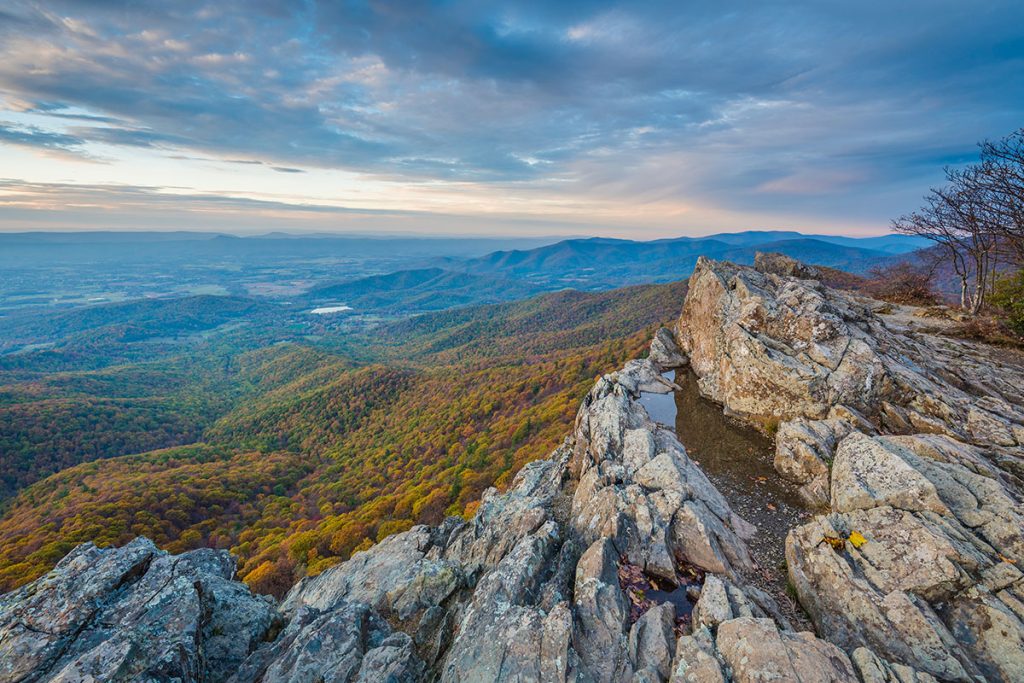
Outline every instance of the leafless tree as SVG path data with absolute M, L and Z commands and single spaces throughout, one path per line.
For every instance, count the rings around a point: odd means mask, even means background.
M 981 310 L 1001 268 L 1007 263 L 1024 268 L 1024 128 L 996 141 L 986 141 L 980 144 L 980 162 L 960 169 L 946 169 L 946 184 L 929 192 L 921 209 L 896 220 L 893 225 L 896 232 L 921 236 L 933 241 L 959 280 L 961 292 L 960 300 L 962 308 L 976 314 Z
M 1000 241 L 1000 245 L 1010 256 L 1017 265 L 1024 265 L 1024 128 L 996 141 L 981 142 L 981 161 L 977 168 L 977 174 L 973 179 L 985 195 L 991 216 L 992 227 Z
M 963 309 L 976 315 L 984 305 L 995 281 L 1001 262 L 1011 261 L 1019 265 L 1024 264 L 1024 129 L 998 141 L 981 143 L 981 162 L 959 169 L 946 169 L 946 184 L 929 192 L 922 208 L 893 222 L 895 232 L 925 237 L 934 242 L 959 280 L 961 293 L 960 302 Z
M 990 193 L 984 179 L 984 173 L 979 165 L 973 165 L 963 169 L 946 171 L 948 185 L 932 191 L 941 203 L 955 232 L 967 266 L 967 271 L 973 281 L 973 290 L 963 303 L 972 314 L 977 314 L 985 303 L 986 296 L 992 285 L 998 258 L 1000 219 L 992 204 Z M 966 287 L 966 281 L 962 280 L 962 285 Z
M 960 283 L 960 305 L 965 310 L 970 308 L 969 301 L 970 264 L 964 247 L 965 241 L 959 220 L 954 213 L 949 210 L 946 200 L 936 190 L 932 190 L 925 198 L 925 204 L 921 209 L 896 219 L 893 223 L 893 229 L 899 233 L 918 236 L 931 240 L 952 268 Z

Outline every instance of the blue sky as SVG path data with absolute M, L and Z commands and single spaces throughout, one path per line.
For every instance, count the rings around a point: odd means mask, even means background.
M 763 228 L 866 234 L 884 233 L 891 218 L 914 208 L 944 167 L 971 159 L 977 140 L 1001 136 L 1024 125 L 1024 2 L 914 2 L 517 2 L 356 2 L 76 0 L 43 2 L 12 1 L 0 5 L 0 229 L 178 229 L 537 234 L 599 234 L 641 238 Z

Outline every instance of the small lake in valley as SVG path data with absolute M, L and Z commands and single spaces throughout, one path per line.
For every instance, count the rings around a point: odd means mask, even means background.
M 350 311 L 354 309 L 349 306 L 341 304 L 333 305 L 315 308 L 308 312 L 312 313 L 310 314 L 321 315 Z

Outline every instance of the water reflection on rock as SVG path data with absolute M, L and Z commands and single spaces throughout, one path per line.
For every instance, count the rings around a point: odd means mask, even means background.
M 673 429 L 689 454 L 726 498 L 734 510 L 758 528 L 758 533 L 748 544 L 757 563 L 777 590 L 785 582 L 784 573 L 781 569 L 784 558 L 784 540 L 789 529 L 800 524 L 810 517 L 793 485 L 783 479 L 773 466 L 774 444 L 770 438 L 753 428 L 725 415 L 721 406 L 702 397 L 698 388 L 696 375 L 687 370 L 666 372 L 664 376 L 677 384 L 681 390 L 665 394 L 644 393 L 639 401 L 654 421 Z

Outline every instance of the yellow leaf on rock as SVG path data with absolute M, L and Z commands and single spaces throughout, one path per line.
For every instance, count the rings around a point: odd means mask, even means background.
M 819 546 L 824 543 L 827 543 L 835 552 L 839 553 L 844 552 L 846 540 L 840 537 L 826 535 L 816 544 Z
M 865 544 L 867 540 L 861 533 L 857 531 L 852 531 L 848 539 L 848 540 L 855 548 L 859 548 Z

